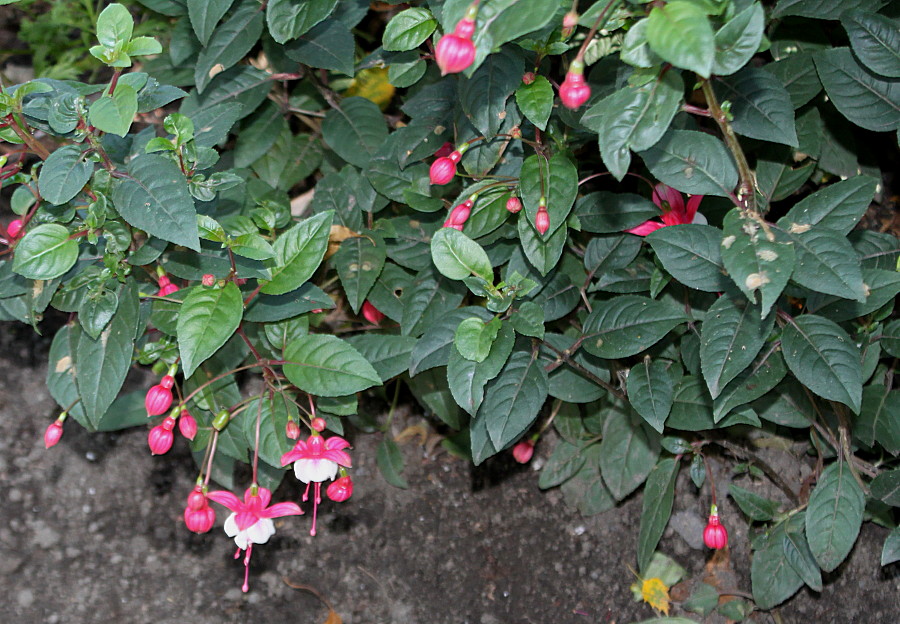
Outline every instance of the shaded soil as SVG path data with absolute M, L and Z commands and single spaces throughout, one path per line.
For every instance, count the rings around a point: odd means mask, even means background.
M 46 452 L 41 434 L 58 410 L 44 388 L 46 339 L 34 339 L 29 328 L 0 323 L 0 475 L 5 501 L 0 508 L 0 580 L 7 598 L 0 603 L 0 622 L 118 622 L 205 623 L 260 621 L 323 624 L 329 612 L 311 593 L 290 588 L 286 582 L 314 587 L 329 599 L 345 624 L 393 623 L 402 624 L 591 624 L 639 621 L 655 617 L 649 606 L 632 601 L 630 590 L 641 501 L 634 497 L 613 511 L 586 519 L 566 506 L 559 491 L 539 492 L 535 470 L 553 445 L 542 441 L 531 467 L 519 467 L 504 457 L 478 470 L 444 453 L 431 458 L 415 442 L 403 445 L 410 488 L 402 491 L 386 484 L 375 467 L 376 435 L 358 435 L 353 443 L 355 494 L 346 504 L 323 503 L 318 537 L 309 537 L 310 515 L 279 521 L 277 535 L 253 552 L 250 593 L 241 594 L 242 564 L 232 559 L 234 544 L 220 529 L 226 513 L 219 507 L 216 529 L 200 537 L 185 530 L 181 515 L 196 472 L 182 440 L 164 457 L 150 457 L 143 428 L 115 434 L 88 434 L 71 422 L 60 445 Z M 886 530 L 867 523 L 849 560 L 830 576 L 821 596 L 804 590 L 777 614 L 754 614 L 756 622 L 896 622 L 900 606 L 900 574 L 895 566 L 882 570 L 878 561 Z M 679 482 L 675 515 L 660 548 L 698 577 L 710 555 L 696 544 L 703 504 L 686 478 Z M 730 521 L 733 579 L 743 591 L 749 589 L 747 527 L 726 500 L 722 516 Z M 300 500 L 300 488 L 292 479 L 276 492 L 275 500 Z

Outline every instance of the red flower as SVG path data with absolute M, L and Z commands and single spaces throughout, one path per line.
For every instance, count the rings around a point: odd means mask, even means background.
M 148 442 L 152 455 L 158 455 L 165 454 L 171 449 L 174 439 L 173 429 L 174 429 L 176 422 L 170 415 L 163 420 L 162 424 L 152 428 L 148 435 Z
M 63 420 L 57 419 L 50 424 L 45 431 L 44 438 L 45 448 L 49 449 L 57 444 L 63 435 Z
M 572 63 L 563 83 L 559 86 L 559 92 L 560 98 L 564 106 L 572 110 L 576 110 L 590 98 L 591 93 L 591 89 L 585 80 L 583 75 L 584 65 L 579 59 Z
M 348 475 L 343 475 L 329 485 L 326 491 L 326 495 L 332 500 L 336 502 L 343 502 L 351 497 L 353 490 L 353 483 L 351 477 Z
M 522 204 L 520 199 L 515 196 L 511 196 L 506 203 L 506 208 L 510 213 L 515 214 L 522 210 Z
M 11 241 L 18 239 L 22 234 L 22 230 L 24 229 L 24 225 L 21 219 L 15 219 L 9 223 L 7 227 L 7 233 L 10 240 Z
M 471 7 L 466 16 L 458 22 L 453 34 L 446 34 L 438 41 L 435 52 L 436 61 L 443 75 L 461 72 L 470 66 L 474 60 L 476 51 L 475 46 L 471 39 L 475 29 L 475 15 Z
M 535 446 L 535 440 L 522 440 L 513 447 L 512 451 L 514 459 L 519 463 L 524 464 L 528 463 L 531 459 L 533 455 Z
M 209 506 L 207 497 L 200 485 L 197 485 L 188 497 L 187 501 L 187 505 L 184 511 L 184 518 L 187 528 L 193 532 L 200 534 L 208 532 L 214 524 L 216 515 L 214 510 Z
M 198 426 L 194 417 L 186 409 L 182 409 L 178 420 L 179 430 L 182 435 L 189 440 L 193 440 L 198 430 Z
M 460 160 L 462 155 L 460 151 L 454 150 L 449 156 L 437 158 L 432 164 L 430 168 L 430 180 L 431 184 L 444 185 L 448 184 L 453 179 L 456 174 L 456 165 Z
M 149 389 L 145 397 L 145 407 L 149 416 L 154 416 L 161 415 L 167 411 L 171 405 L 173 398 L 171 390 L 174 384 L 174 377 L 167 375 L 162 378 L 160 384 L 154 386 Z
M 662 211 L 661 222 L 649 220 L 633 228 L 625 231 L 640 236 L 644 236 L 660 228 L 672 225 L 697 223 L 706 224 L 706 218 L 701 214 L 697 212 L 699 206 L 704 196 L 700 195 L 690 196 L 686 206 L 682 194 L 676 190 L 659 182 L 654 188 L 652 197 L 653 201 Z
M 374 325 L 379 325 L 381 321 L 385 318 L 385 315 L 381 312 L 372 304 L 367 300 L 363 303 L 362 310 L 363 317 Z
M 717 549 L 721 549 L 727 546 L 728 536 L 726 528 L 720 522 L 716 505 L 712 505 L 708 523 L 704 530 L 703 537 L 705 545 L 710 548 Z

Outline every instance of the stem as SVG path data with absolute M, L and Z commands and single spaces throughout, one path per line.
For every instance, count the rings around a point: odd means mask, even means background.
M 726 440 L 714 440 L 713 443 L 727 450 L 741 459 L 753 461 L 763 472 L 788 498 L 795 505 L 799 503 L 798 496 L 793 490 L 774 469 L 749 450 Z
M 579 341 L 571 348 L 564 351 L 558 349 L 546 342 L 541 344 L 557 354 L 558 358 L 557 362 L 549 364 L 547 368 L 549 372 L 558 367 L 560 364 L 565 363 L 575 369 L 595 383 L 599 385 L 615 396 L 623 400 L 627 398 L 623 392 L 608 382 L 599 377 L 572 359 L 572 354 L 580 345 Z
M 605 26 L 608 20 L 608 15 L 613 7 L 619 4 L 620 0 L 610 0 L 598 16 L 582 44 L 576 56 L 575 61 L 582 61 L 584 53 L 588 45 L 598 30 L 604 26 Z
M 258 400 L 258 407 L 255 430 L 255 439 L 253 463 L 253 473 L 252 482 L 257 484 L 259 452 L 259 447 L 261 423 L 261 412 L 263 401 L 263 397 L 261 394 Z
M 711 490 L 712 505 L 718 507 L 716 490 L 715 486 L 715 482 L 713 478 L 711 469 L 709 463 L 709 459 L 701 453 L 700 455 L 703 460 L 705 470 L 708 482 L 709 482 Z
M 210 479 L 213 461 L 215 456 L 217 442 L 219 431 L 217 430 L 213 430 L 213 438 L 210 446 L 209 459 L 207 464 L 207 468 L 206 473 L 203 484 L 204 488 L 207 487 Z
M 756 212 L 755 179 L 746 157 L 724 111 L 722 110 L 709 80 L 701 79 L 701 87 L 712 117 L 719 127 L 723 135 L 726 145 L 736 161 L 741 182 L 738 197 L 738 206 Z
M 50 153 L 33 135 L 23 129 L 15 118 L 12 113 L 6 117 L 10 126 L 19 138 L 28 146 L 30 150 L 41 158 L 45 160 L 49 157 Z

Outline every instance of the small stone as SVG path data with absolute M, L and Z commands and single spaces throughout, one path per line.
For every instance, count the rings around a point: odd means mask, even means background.
M 25 607 L 29 607 L 33 604 L 34 600 L 34 594 L 32 590 L 26 588 L 19 591 L 17 597 L 17 601 L 20 606 Z

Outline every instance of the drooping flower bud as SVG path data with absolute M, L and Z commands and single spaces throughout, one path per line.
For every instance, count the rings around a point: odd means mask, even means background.
M 550 221 L 549 214 L 546 207 L 546 201 L 544 197 L 540 197 L 538 208 L 535 218 L 535 227 L 538 232 L 543 235 L 547 232 L 550 226 Z
M 179 430 L 182 435 L 189 440 L 193 440 L 197 434 L 198 428 L 197 422 L 187 409 L 183 409 L 180 414 L 178 421 Z
M 511 196 L 506 203 L 506 208 L 510 213 L 515 214 L 521 211 L 522 207 L 521 200 L 515 196 Z
M 162 286 L 156 296 L 164 297 L 169 295 L 179 290 L 178 286 L 172 283 L 165 284 L 167 285 Z
M 9 223 L 7 227 L 7 234 L 11 242 L 12 241 L 18 239 L 22 235 L 22 231 L 24 227 L 24 225 L 21 219 L 15 219 Z
M 363 317 L 374 325 L 378 325 L 386 316 L 367 300 L 363 303 L 362 310 Z
M 353 483 L 351 477 L 348 475 L 344 475 L 334 481 L 327 487 L 326 492 L 327 497 L 336 502 L 344 502 L 352 496 L 353 488 Z
M 721 523 L 717 511 L 716 505 L 712 505 L 707 525 L 704 530 L 703 537 L 705 545 L 710 548 L 717 549 L 721 549 L 727 546 L 728 536 L 726 528 Z
M 191 510 L 196 511 L 201 509 L 208 505 L 207 497 L 202 493 L 202 487 L 199 485 L 192 490 L 187 499 L 187 508 Z
M 576 110 L 590 98 L 591 93 L 591 89 L 585 80 L 583 75 L 584 65 L 582 61 L 576 60 L 571 65 L 563 83 L 559 86 L 559 95 L 564 106 L 572 110 Z
M 63 423 L 68 413 L 64 412 L 46 428 L 44 435 L 44 440 L 45 448 L 48 449 L 57 444 L 63 435 Z
M 285 433 L 286 437 L 290 439 L 295 440 L 299 439 L 301 432 L 300 428 L 297 422 L 293 420 L 288 420 L 285 427 Z
M 322 432 L 326 428 L 327 424 L 324 418 L 320 417 L 312 418 L 311 424 L 311 428 L 318 432 Z
M 561 32 L 563 39 L 567 39 L 571 36 L 579 21 L 579 14 L 573 10 L 564 15 L 562 23 L 562 32 Z
M 214 275 L 210 274 L 204 274 L 201 281 L 203 286 L 207 287 L 211 287 L 215 285 L 216 279 Z
M 522 440 L 515 445 L 512 450 L 513 456 L 516 461 L 521 464 L 525 464 L 529 462 L 533 456 L 535 445 L 535 441 L 531 439 L 527 440 Z
M 455 149 L 453 143 L 448 141 L 443 144 L 434 154 L 434 158 L 440 158 L 449 156 Z
M 468 9 L 464 18 L 458 22 L 452 34 L 446 34 L 438 41 L 435 51 L 436 62 L 441 70 L 442 75 L 461 72 L 470 66 L 474 60 L 476 51 L 472 38 L 475 28 L 475 20 L 478 8 L 477 3 L 473 3 Z
M 522 78 L 522 82 L 526 85 L 530 85 L 534 82 L 536 78 L 536 73 L 529 71 L 524 74 Z
M 430 180 L 431 184 L 442 185 L 446 185 L 453 179 L 456 174 L 456 163 L 461 159 L 461 153 L 458 151 L 454 151 L 447 157 L 443 157 L 439 158 L 433 162 L 430 168 Z
M 442 227 L 450 227 L 461 231 L 463 226 L 470 216 L 472 207 L 474 206 L 475 194 L 462 203 L 453 208 L 444 223 Z
M 200 534 L 208 532 L 213 526 L 215 522 L 215 511 L 209 506 L 207 497 L 199 484 L 189 495 L 184 513 L 185 524 L 190 531 Z
M 165 454 L 171 449 L 174 439 L 173 429 L 174 429 L 176 422 L 170 415 L 163 420 L 162 424 L 152 428 L 148 435 L 148 442 L 152 455 L 158 455 Z
M 160 384 L 154 386 L 149 389 L 145 397 L 145 407 L 149 416 L 154 416 L 161 415 L 167 411 L 171 405 L 173 398 L 171 389 L 174 384 L 174 379 L 171 375 L 167 375 L 162 378 Z

